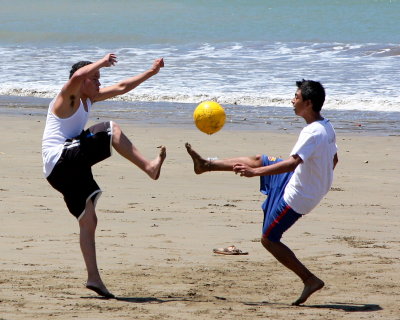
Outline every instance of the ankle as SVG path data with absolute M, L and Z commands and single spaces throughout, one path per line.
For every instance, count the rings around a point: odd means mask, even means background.
M 216 157 L 208 157 L 206 161 L 206 169 L 207 171 L 211 171 L 212 167 L 212 162 L 216 160 L 218 160 L 218 158 Z

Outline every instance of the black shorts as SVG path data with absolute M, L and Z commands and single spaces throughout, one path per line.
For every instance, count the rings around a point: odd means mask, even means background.
M 95 206 L 98 199 L 101 194 L 101 190 L 93 177 L 91 167 L 95 164 L 111 156 L 112 128 L 112 121 L 97 124 L 85 130 L 78 136 L 65 142 L 62 154 L 51 173 L 47 178 L 51 186 L 63 194 L 65 202 L 70 212 L 79 220 L 85 212 L 86 203 L 91 199 Z

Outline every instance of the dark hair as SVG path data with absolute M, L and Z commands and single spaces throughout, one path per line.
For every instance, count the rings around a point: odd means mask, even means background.
M 301 90 L 301 93 L 303 100 L 311 100 L 312 104 L 312 109 L 316 112 L 320 112 L 324 103 L 325 99 L 325 90 L 321 83 L 316 81 L 308 80 L 303 79 L 302 81 L 297 81 L 296 83 L 297 87 Z
M 83 67 L 92 63 L 91 61 L 80 61 L 76 63 L 71 67 L 69 79 L 71 79 L 72 75 L 79 69 Z

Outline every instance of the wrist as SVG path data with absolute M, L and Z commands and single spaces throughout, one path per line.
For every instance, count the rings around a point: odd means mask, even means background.
M 157 74 L 157 70 L 156 70 L 152 68 L 149 69 L 145 72 L 150 76 L 155 76 L 153 75 Z
M 99 69 L 105 67 L 107 67 L 109 65 L 109 61 L 105 59 L 102 59 L 100 62 Z
M 253 172 L 254 176 L 261 176 L 263 175 L 262 168 L 263 167 L 257 167 L 259 168 L 254 168 Z

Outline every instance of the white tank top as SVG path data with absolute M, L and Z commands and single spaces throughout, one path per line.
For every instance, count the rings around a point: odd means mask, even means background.
M 42 142 L 43 172 L 46 178 L 49 176 L 60 157 L 63 150 L 64 143 L 67 139 L 71 139 L 79 135 L 82 131 L 87 123 L 91 107 L 91 103 L 90 99 L 87 99 L 88 112 L 86 112 L 82 100 L 79 107 L 73 115 L 67 118 L 58 118 L 52 111 L 56 98 L 50 102 Z

